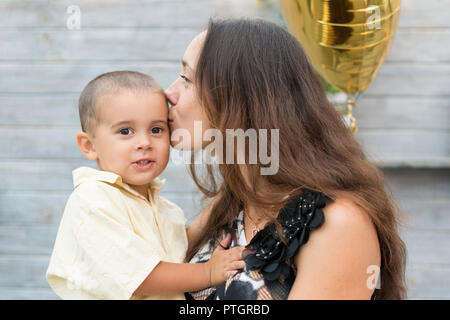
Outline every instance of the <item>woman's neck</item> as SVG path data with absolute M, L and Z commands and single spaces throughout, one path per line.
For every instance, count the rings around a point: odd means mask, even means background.
M 251 220 L 255 223 L 259 224 L 263 222 L 267 222 L 276 218 L 279 212 L 275 212 L 275 209 L 270 209 L 264 208 L 255 204 L 248 204 L 244 206 L 244 212 L 249 218 Z

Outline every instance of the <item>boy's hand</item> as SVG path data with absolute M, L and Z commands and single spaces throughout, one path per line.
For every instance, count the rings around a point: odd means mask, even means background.
M 231 236 L 229 233 L 219 244 L 212 254 L 212 255 L 209 261 L 205 263 L 205 264 L 209 270 L 210 278 L 210 286 L 216 286 L 226 281 L 227 277 L 231 276 L 238 270 L 244 268 L 246 264 L 242 259 L 242 251 L 246 248 L 242 246 L 234 247 L 230 249 L 226 249 L 229 245 L 231 241 Z

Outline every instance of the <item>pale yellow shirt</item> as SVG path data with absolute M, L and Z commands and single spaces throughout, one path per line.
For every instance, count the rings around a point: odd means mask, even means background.
M 157 178 L 152 181 L 148 192 L 150 201 L 124 183 L 119 175 L 86 167 L 82 167 L 73 171 L 74 191 L 70 196 L 65 208 L 46 275 L 50 285 L 57 295 L 64 299 L 184 299 L 184 293 L 143 297 L 137 297 L 132 294 L 160 261 L 183 263 L 187 248 L 186 219 L 182 210 L 176 205 L 160 196 L 159 193 L 165 181 Z

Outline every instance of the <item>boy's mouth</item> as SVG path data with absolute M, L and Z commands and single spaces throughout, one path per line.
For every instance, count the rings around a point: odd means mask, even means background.
M 155 161 L 148 159 L 144 159 L 133 162 L 133 166 L 138 169 L 140 169 L 142 170 L 150 168 L 155 162 Z

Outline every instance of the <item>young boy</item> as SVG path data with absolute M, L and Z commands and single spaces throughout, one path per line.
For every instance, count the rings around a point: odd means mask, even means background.
M 99 170 L 83 167 L 73 171 L 75 189 L 68 200 L 58 232 L 46 276 L 51 288 L 63 299 L 184 299 L 183 292 L 195 291 L 222 283 L 232 271 L 243 268 L 245 264 L 241 259 L 242 247 L 224 250 L 230 241 L 230 236 L 223 240 L 207 263 L 199 264 L 185 264 L 184 260 L 190 234 L 196 234 L 209 211 L 205 210 L 193 225 L 196 230 L 186 233 L 186 219 L 180 207 L 158 195 L 165 181 L 156 178 L 164 171 L 169 159 L 170 137 L 168 125 L 168 107 L 162 88 L 149 76 L 133 71 L 117 71 L 98 76 L 85 87 L 79 99 L 79 109 L 82 131 L 77 136 L 77 143 L 83 155 L 97 162 Z

